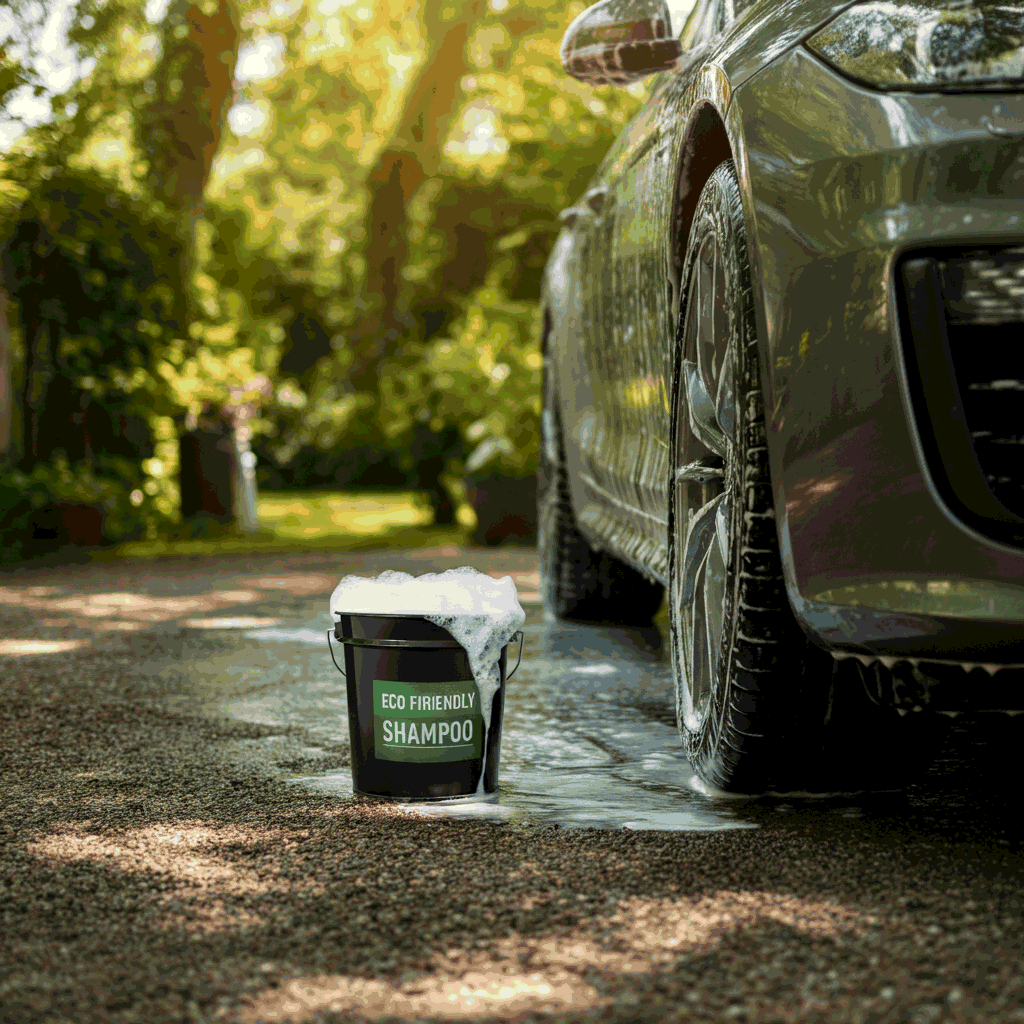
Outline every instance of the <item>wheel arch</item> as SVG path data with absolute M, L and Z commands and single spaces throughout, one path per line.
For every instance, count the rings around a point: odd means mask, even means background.
M 765 344 L 768 335 L 765 315 L 761 255 L 756 238 L 757 224 L 753 212 L 745 139 L 729 86 L 721 72 L 711 92 L 707 92 L 691 111 L 679 159 L 668 253 L 668 272 L 673 295 L 673 314 L 678 320 L 682 285 L 681 278 L 689 236 L 701 192 L 715 170 L 724 160 L 730 160 L 737 175 L 747 237 L 747 251 L 759 343 L 762 391 L 766 407 L 770 409 L 769 396 L 770 373 Z M 778 467 L 769 443 L 777 516 L 781 513 L 780 497 L 776 484 Z M 673 347 L 672 361 L 677 358 Z
M 735 161 L 733 149 L 722 115 L 711 101 L 705 100 L 692 112 L 684 140 L 674 194 L 669 273 L 673 291 L 673 311 L 678 316 L 681 284 L 680 280 L 688 237 L 701 191 L 715 169 L 726 159 Z

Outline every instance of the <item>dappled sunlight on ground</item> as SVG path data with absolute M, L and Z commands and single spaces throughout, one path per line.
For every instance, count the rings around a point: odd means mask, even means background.
M 618 899 L 596 914 L 583 908 L 594 896 L 592 878 L 581 893 L 566 890 L 554 903 L 582 913 L 577 926 L 554 934 L 509 932 L 499 926 L 485 949 L 435 954 L 418 969 L 407 969 L 392 978 L 368 978 L 362 974 L 297 973 L 280 963 L 268 963 L 261 969 L 272 977 L 266 986 L 252 990 L 236 1012 L 240 1022 L 314 1022 L 326 1012 L 355 1011 L 361 1018 L 504 1019 L 522 1014 L 594 1011 L 623 1001 L 620 989 L 644 983 L 644 977 L 670 969 L 680 954 L 706 953 L 730 933 L 772 924 L 814 940 L 828 940 L 878 924 L 875 918 L 852 911 L 837 901 L 761 890 L 716 890 L 688 897 L 634 897 Z M 173 900 L 161 890 L 151 892 L 153 929 L 189 932 L 195 939 L 275 926 L 277 900 L 329 899 L 336 889 L 315 876 L 297 879 L 288 862 L 301 853 L 312 837 L 311 829 L 286 829 L 200 819 L 161 822 L 110 834 L 99 822 L 75 820 L 25 845 L 28 853 L 57 869 L 83 861 L 130 876 L 159 879 L 162 886 L 174 883 Z M 519 860 L 510 878 L 517 893 L 508 905 L 526 913 L 551 900 L 533 861 Z M 375 867 L 367 863 L 351 914 L 372 910 Z M 336 852 L 341 860 L 351 857 L 353 849 L 343 841 Z M 495 907 L 492 896 L 481 904 L 488 918 Z
M 461 550 L 456 545 L 442 545 L 435 548 L 425 548 L 417 550 L 411 550 L 406 553 L 407 558 L 413 560 L 420 560 L 438 557 L 450 558 L 457 557 Z
M 178 624 L 184 627 L 194 629 L 249 629 L 279 626 L 281 620 L 277 618 L 253 617 L 242 617 L 216 618 L 204 619 L 200 618 L 179 620 Z
M 87 645 L 88 641 L 84 640 L 0 640 L 0 655 L 16 656 L 40 655 L 64 653 L 78 649 Z
M 208 611 L 259 601 L 263 596 L 259 591 L 247 590 L 228 591 L 212 590 L 191 596 L 176 596 L 110 591 L 88 593 L 76 592 L 73 587 L 61 588 L 63 592 L 58 595 L 36 596 L 15 586 L 0 587 L 0 603 L 30 609 L 53 611 L 58 609 L 63 613 L 92 620 L 116 618 L 147 623 L 165 622 L 185 614 Z
M 250 559 L 237 559 L 232 566 L 218 565 L 219 559 L 202 559 L 186 575 L 176 572 L 171 593 L 167 569 L 160 563 L 138 563 L 129 571 L 96 566 L 87 585 L 76 586 L 75 578 L 84 574 L 80 568 L 66 572 L 68 580 L 55 586 L 17 585 L 13 574 L 8 575 L 9 583 L 0 584 L 0 608 L 51 612 L 37 624 L 48 629 L 75 628 L 91 632 L 130 631 L 172 622 L 186 629 L 245 629 L 278 625 L 279 620 L 258 615 L 224 617 L 216 612 L 279 599 L 284 592 L 298 598 L 329 597 L 343 574 L 375 575 L 387 568 L 400 568 L 418 575 L 480 560 L 481 554 L 488 564 L 481 569 L 496 579 L 511 575 L 523 603 L 538 603 L 540 582 L 536 552 L 525 548 L 510 554 L 445 546 L 435 549 L 386 554 L 375 559 L 373 551 L 362 557 L 316 559 L 319 564 L 335 563 L 338 571 L 331 572 L 302 570 L 259 573 L 239 569 L 239 562 L 252 564 Z M 493 562 L 513 561 L 530 567 L 493 568 Z M 60 578 L 61 569 L 44 569 L 34 573 Z M 427 558 L 444 564 L 423 566 Z M 108 587 L 102 586 L 103 577 L 112 578 Z
M 265 924 L 261 916 L 239 906 L 229 907 L 224 903 L 250 897 L 293 892 L 297 887 L 272 866 L 255 868 L 239 863 L 231 856 L 241 849 L 271 842 L 286 850 L 295 846 L 295 835 L 277 830 L 257 830 L 215 822 L 182 822 L 138 828 L 116 835 L 105 834 L 100 826 L 94 834 L 90 822 L 70 822 L 67 828 L 27 844 L 27 851 L 57 867 L 83 861 L 114 868 L 128 875 L 149 875 L 177 883 L 175 903 L 179 910 L 153 916 L 156 927 L 179 928 L 206 934 Z M 311 893 L 322 891 L 322 886 L 302 886 Z M 157 906 L 164 901 L 156 895 Z
M 391 983 L 344 975 L 297 976 L 254 994 L 251 1008 L 241 1012 L 243 1021 L 314 1022 L 325 1012 L 354 1011 L 362 1018 L 446 1019 L 505 1019 L 523 1014 L 560 1013 L 598 1009 L 617 1001 L 594 986 L 602 980 L 621 983 L 670 968 L 679 956 L 706 952 L 716 946 L 725 934 L 775 924 L 812 939 L 833 939 L 844 933 L 860 933 L 875 920 L 847 909 L 837 902 L 762 891 L 721 891 L 693 899 L 648 899 L 637 897 L 619 901 L 617 910 L 565 935 L 534 936 L 512 935 L 494 942 L 489 952 L 472 956 L 454 972 L 446 957 L 437 957 L 425 972 L 407 972 Z
M 524 1013 L 552 1013 L 585 1010 L 608 1003 L 593 987 L 567 971 L 512 973 L 493 970 L 468 973 L 459 978 L 445 979 L 426 975 L 397 987 L 389 982 L 342 976 L 313 976 L 296 978 L 276 988 L 269 988 L 251 997 L 252 1005 L 238 1015 L 245 1022 L 311 1022 L 321 1019 L 325 1011 L 355 1011 L 364 1019 L 508 1019 Z
M 27 611 L 61 611 L 62 618 L 40 620 L 38 625 L 55 629 L 73 628 L 91 633 L 140 631 L 148 627 L 180 620 L 178 624 L 191 628 L 218 628 L 250 628 L 261 625 L 276 625 L 278 620 L 259 617 L 232 620 L 229 626 L 222 625 L 229 620 L 204 621 L 195 616 L 260 601 L 264 595 L 258 590 L 223 590 L 219 588 L 206 590 L 199 584 L 200 593 L 185 596 L 122 591 L 81 592 L 70 586 L 59 588 L 19 588 L 15 586 L 0 586 L 0 606 Z M 48 641 L 36 652 L 30 645 L 41 641 L 11 639 L 0 643 L 0 654 L 38 653 L 79 648 L 88 644 L 88 639 Z M 72 647 L 52 647 L 56 644 L 72 644 Z
M 522 601 L 539 591 L 536 551 L 474 548 L 417 557 L 406 551 L 201 560 L 12 570 L 0 575 L 0 745 L 5 783 L 0 817 L 3 918 L 0 1019 L 18 1021 L 342 1024 L 347 1021 L 522 1021 L 687 1024 L 727 1021 L 859 1024 L 1013 1021 L 1022 996 L 1019 826 L 1013 812 L 1013 752 L 1020 747 L 1019 728 L 985 734 L 1007 757 L 995 775 L 971 775 L 960 753 L 943 771 L 964 782 L 876 809 L 765 804 L 728 813 L 684 796 L 674 726 L 628 703 L 668 704 L 671 687 L 658 648 L 637 631 L 565 628 L 530 607 L 524 668 L 506 703 L 502 805 L 527 811 L 499 822 L 423 815 L 408 808 L 351 799 L 351 790 L 308 791 L 295 780 L 350 776 L 344 685 L 324 649 L 328 597 L 340 577 L 399 569 L 422 575 L 464 564 L 514 580 Z M 637 830 L 635 822 L 670 818 L 667 830 Z M 591 827 L 599 800 L 601 819 L 630 823 L 628 827 Z M 978 796 L 992 791 L 992 812 L 979 818 Z
M 761 891 L 739 891 L 721 890 L 711 895 L 695 900 L 646 899 L 636 898 L 622 902 L 620 911 L 610 918 L 633 948 L 654 956 L 667 953 L 674 956 L 681 948 L 696 948 L 727 930 L 771 921 L 808 936 L 833 938 L 844 932 L 856 930 L 874 920 L 852 912 L 835 902 Z
M 286 575 L 241 577 L 236 581 L 242 585 L 273 591 L 285 591 L 294 595 L 314 595 L 320 593 L 329 593 L 337 584 L 337 578 L 323 574 L 307 574 L 291 573 Z
M 104 566 L 43 569 L 31 574 L 59 580 L 59 585 L 21 584 L 13 572 L 0 585 L 0 612 L 49 613 L 46 617 L 29 619 L 30 629 L 6 627 L 7 637 L 0 641 L 0 657 L 53 654 L 80 649 L 102 634 L 139 632 L 150 628 L 221 629 L 254 629 L 281 625 L 280 615 L 262 615 L 252 606 L 279 601 L 283 593 L 303 602 L 321 596 L 326 600 L 343 574 L 376 575 L 385 569 L 400 569 L 416 575 L 473 563 L 494 578 L 511 575 L 523 605 L 540 604 L 539 579 L 534 549 L 487 551 L 445 545 L 439 548 L 404 552 L 379 552 L 314 559 L 318 568 L 331 564 L 335 572 L 311 571 L 307 564 L 293 570 L 252 573 L 252 559 L 204 559 L 192 563 L 186 572 L 169 573 L 167 563 L 136 563 L 129 568 Z M 65 634 L 54 640 L 34 635 L 41 630 L 57 630 Z M 309 563 L 311 555 L 280 561 Z

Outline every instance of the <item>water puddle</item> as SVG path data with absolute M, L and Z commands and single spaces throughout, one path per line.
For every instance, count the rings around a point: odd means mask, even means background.
M 327 630 L 320 630 L 296 628 L 288 629 L 268 629 L 247 630 L 243 635 L 245 639 L 260 642 L 274 642 L 304 644 L 310 644 L 320 648 L 325 647 Z
M 657 631 L 572 625 L 546 620 L 540 607 L 528 608 L 522 664 L 506 688 L 498 798 L 469 802 L 401 804 L 406 813 L 569 827 L 660 830 L 708 830 L 756 827 L 786 815 L 791 805 L 782 799 L 752 800 L 710 792 L 697 779 L 682 754 L 674 717 L 671 673 L 662 637 Z M 334 667 L 326 644 L 330 620 L 319 599 L 294 603 L 287 618 L 271 622 L 217 619 L 197 623 L 183 635 L 173 669 L 177 683 L 169 703 L 178 712 L 223 716 L 278 729 L 281 733 L 229 743 L 228 755 L 271 770 L 290 785 L 347 800 L 354 797 L 348 758 L 347 698 L 344 679 Z M 854 818 L 862 812 L 847 799 L 818 802 L 819 809 Z

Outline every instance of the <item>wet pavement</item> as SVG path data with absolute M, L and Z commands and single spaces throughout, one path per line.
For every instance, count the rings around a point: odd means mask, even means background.
M 682 757 L 674 720 L 671 675 L 658 631 L 587 627 L 546 620 L 540 605 L 535 557 L 531 551 L 512 558 L 529 568 L 512 569 L 527 616 L 520 665 L 518 643 L 510 644 L 498 799 L 477 804 L 426 804 L 407 808 L 411 813 L 533 822 L 581 827 L 664 829 L 743 827 L 726 801 L 711 801 L 693 788 L 693 774 Z M 168 651 L 145 668 L 186 684 L 170 703 L 175 712 L 232 718 L 261 725 L 301 730 L 304 745 L 282 757 L 280 734 L 265 738 L 262 751 L 249 744 L 242 753 L 247 761 L 257 760 L 292 784 L 345 799 L 352 797 L 352 777 L 347 763 L 348 729 L 345 681 L 331 661 L 325 637 L 331 621 L 326 600 L 336 580 L 304 573 L 280 573 L 270 577 L 235 576 L 224 593 L 255 588 L 278 599 L 254 604 L 248 615 L 189 617 Z M 504 576 L 499 557 L 478 553 L 476 557 L 499 567 L 486 570 Z M 440 566 L 420 564 L 410 571 L 435 571 Z
M 392 567 L 418 575 L 468 563 L 496 577 L 512 575 L 527 616 L 521 663 L 517 669 L 518 643 L 510 645 L 504 718 L 498 798 L 477 803 L 426 803 L 404 806 L 408 814 L 581 828 L 700 831 L 771 826 L 786 816 L 811 814 L 821 826 L 833 818 L 913 821 L 953 834 L 990 830 L 993 843 L 1016 846 L 1022 833 L 1014 817 L 1004 816 L 1008 753 L 1024 741 L 1024 716 L 987 714 L 940 721 L 949 734 L 933 765 L 907 793 L 811 800 L 747 799 L 708 794 L 683 758 L 674 717 L 667 639 L 657 630 L 589 626 L 555 621 L 542 611 L 534 550 L 436 549 L 343 556 L 327 571 L 321 558 L 277 559 L 269 571 L 253 571 L 235 558 L 196 573 L 167 563 L 151 566 L 142 585 L 112 581 L 113 568 L 69 567 L 64 585 L 0 589 L 0 600 L 68 614 L 41 619 L 64 634 L 148 631 L 160 641 L 140 669 L 166 681 L 165 710 L 177 714 L 263 726 L 260 738 L 225 742 L 223 754 L 238 766 L 269 774 L 298 788 L 352 801 L 345 681 L 331 662 L 326 639 L 329 624 L 328 598 L 341 575 L 350 572 L 370 576 Z M 69 650 L 88 640 L 35 641 Z M 880 756 L 866 738 L 864 757 Z M 92 582 L 76 586 L 76 574 Z
M 526 820 L 564 826 L 618 828 L 718 828 L 738 825 L 727 804 L 717 805 L 691 788 L 692 773 L 681 755 L 677 731 L 671 717 L 672 681 L 656 630 L 635 631 L 572 626 L 545 620 L 539 605 L 531 603 L 524 628 L 522 663 L 516 668 L 520 644 L 511 644 L 503 726 L 499 794 L 497 802 L 416 805 L 410 812 L 503 820 Z M 299 726 L 325 750 L 338 750 L 348 742 L 346 683 L 331 662 L 324 637 L 330 620 L 318 599 L 297 608 L 287 625 L 258 629 L 217 629 L 206 633 L 201 642 L 218 646 L 218 653 L 197 658 L 192 671 L 199 682 L 190 708 L 264 724 Z M 283 777 L 314 791 L 352 797 L 351 771 L 347 767 L 298 773 L 283 771 Z M 315 758 L 317 747 L 308 746 L 306 756 Z

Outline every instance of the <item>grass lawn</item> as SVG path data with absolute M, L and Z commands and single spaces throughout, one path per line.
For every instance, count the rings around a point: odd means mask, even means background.
M 352 493 L 334 492 L 261 492 L 257 509 L 261 531 L 249 537 L 228 531 L 211 537 L 126 542 L 116 547 L 88 552 L 93 561 L 184 556 L 267 554 L 298 554 L 378 548 L 417 549 L 451 544 L 461 547 L 470 546 L 475 515 L 467 504 L 458 509 L 459 524 L 445 527 L 432 525 L 432 513 L 425 494 L 412 492 Z M 669 634 L 667 600 L 653 622 L 666 639 Z
M 128 542 L 92 554 L 93 559 L 103 561 L 130 558 L 240 554 L 298 554 L 319 551 L 342 551 L 369 548 L 421 548 L 445 544 L 468 545 L 475 515 L 467 505 L 459 509 L 457 526 L 433 526 L 432 514 L 426 495 L 414 492 L 358 493 L 326 492 L 261 492 L 257 508 L 260 532 L 248 536 L 227 530 L 203 537 L 173 538 Z

